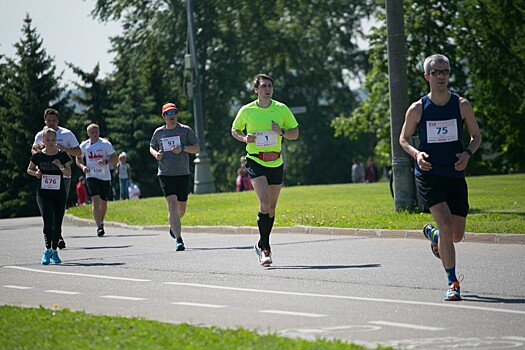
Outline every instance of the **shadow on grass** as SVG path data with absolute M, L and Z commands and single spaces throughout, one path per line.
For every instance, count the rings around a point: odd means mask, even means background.
M 463 294 L 462 299 L 466 301 L 479 302 L 489 303 L 510 304 L 525 304 L 525 299 L 521 298 L 502 298 L 498 297 L 482 296 L 474 294 Z
M 515 215 L 525 217 L 525 212 L 519 212 L 503 211 L 485 210 L 473 208 L 470 208 L 469 210 L 469 214 L 491 214 L 510 215 Z
M 287 269 L 292 270 L 316 270 L 339 269 L 345 269 L 368 268 L 376 268 L 381 267 L 381 264 L 365 264 L 361 265 L 314 265 L 310 266 L 304 265 L 279 266 L 272 266 L 267 268 L 267 270 L 278 270 L 282 269 L 283 270 Z

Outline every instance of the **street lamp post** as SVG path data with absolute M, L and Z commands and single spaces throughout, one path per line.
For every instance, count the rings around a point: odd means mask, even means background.
M 201 81 L 198 65 L 195 38 L 195 34 L 193 18 L 193 9 L 192 0 L 186 0 L 187 24 L 189 47 L 189 60 L 187 60 L 187 69 L 193 68 L 191 74 L 193 84 L 189 84 L 192 91 L 194 119 L 195 121 L 195 127 L 200 146 L 200 152 L 196 154 L 195 165 L 194 190 L 194 194 L 215 193 L 215 187 L 214 180 L 210 165 L 210 161 L 207 155 L 202 114 L 202 104 Z

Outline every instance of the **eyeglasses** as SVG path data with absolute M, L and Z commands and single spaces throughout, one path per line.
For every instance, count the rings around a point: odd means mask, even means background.
M 437 76 L 441 75 L 448 76 L 450 74 L 450 70 L 448 69 L 440 70 L 436 69 L 434 70 L 430 70 L 430 75 Z
M 172 110 L 165 112 L 164 115 L 167 116 L 175 116 L 179 113 L 178 112 L 177 110 Z

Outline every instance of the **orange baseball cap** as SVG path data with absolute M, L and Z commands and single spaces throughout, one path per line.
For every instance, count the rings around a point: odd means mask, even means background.
M 177 110 L 177 108 L 175 104 L 176 103 L 167 103 L 163 105 L 162 109 L 162 113 L 163 115 L 166 111 L 174 109 Z

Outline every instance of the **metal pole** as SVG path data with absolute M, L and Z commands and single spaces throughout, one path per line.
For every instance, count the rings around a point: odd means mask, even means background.
M 392 168 L 394 184 L 393 188 L 396 213 L 404 210 L 413 211 L 414 207 L 415 190 L 414 177 L 412 171 L 412 161 L 410 157 L 402 148 L 399 143 L 399 138 L 404 120 L 404 115 L 408 105 L 405 38 L 404 31 L 403 0 L 386 0 L 387 25 L 388 41 L 387 39 L 388 55 L 389 87 L 390 109 L 391 133 L 392 163 Z
M 214 179 L 210 166 L 210 161 L 207 155 L 202 114 L 202 104 L 201 81 L 197 57 L 194 25 L 193 18 L 193 9 L 192 0 L 186 0 L 186 7 L 188 27 L 188 31 L 189 47 L 193 65 L 193 75 L 194 79 L 193 90 L 193 108 L 195 123 L 195 127 L 200 146 L 200 152 L 196 154 L 195 165 L 194 190 L 194 194 L 215 193 Z

